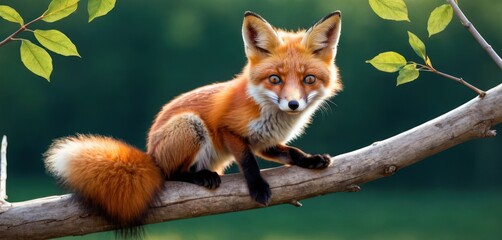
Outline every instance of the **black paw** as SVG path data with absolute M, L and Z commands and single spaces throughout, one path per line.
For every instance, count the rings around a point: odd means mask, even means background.
M 219 175 L 215 172 L 213 172 L 205 169 L 195 173 L 195 175 L 192 180 L 193 183 L 198 185 L 203 186 L 209 189 L 214 189 L 218 187 L 221 183 L 221 179 Z
M 269 185 L 264 179 L 259 179 L 261 180 L 258 180 L 248 184 L 248 186 L 251 198 L 252 198 L 257 202 L 263 205 L 268 206 L 269 203 L 271 198 L 271 191 Z
M 315 169 L 322 169 L 328 167 L 331 163 L 331 156 L 327 154 L 315 154 L 317 155 L 313 155 L 307 156 L 301 159 L 301 160 L 297 162 L 297 165 L 304 168 Z

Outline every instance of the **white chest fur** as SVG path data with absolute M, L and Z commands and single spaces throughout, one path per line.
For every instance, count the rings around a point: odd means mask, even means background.
M 284 112 L 273 106 L 262 107 L 260 117 L 251 121 L 248 127 L 249 131 L 248 139 L 251 145 L 255 150 L 259 150 L 276 145 L 280 143 L 285 143 L 294 139 L 302 134 L 304 129 L 310 121 L 310 116 L 313 111 L 307 111 L 297 114 L 289 114 Z

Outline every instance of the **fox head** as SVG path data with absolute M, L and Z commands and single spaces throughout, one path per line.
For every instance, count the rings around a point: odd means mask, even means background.
M 338 74 L 338 70 L 334 62 L 341 29 L 341 13 L 337 11 L 329 14 L 320 20 L 307 30 L 292 32 L 283 31 L 272 27 L 263 17 L 251 12 L 246 12 L 243 23 L 242 32 L 248 63 L 244 72 L 248 80 L 248 93 L 261 107 L 268 106 L 277 107 L 282 111 L 289 113 L 300 113 L 307 109 L 316 108 L 323 100 L 336 94 L 342 87 Z

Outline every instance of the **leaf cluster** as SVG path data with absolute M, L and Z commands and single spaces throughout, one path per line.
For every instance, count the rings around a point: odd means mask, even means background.
M 423 70 L 428 71 L 434 71 L 430 57 L 427 55 L 425 43 L 416 35 L 408 30 L 408 36 L 409 44 L 418 56 L 423 60 L 423 65 L 412 61 L 407 61 L 405 57 L 396 52 L 392 51 L 381 53 L 366 62 L 371 64 L 377 69 L 384 72 L 399 72 L 397 79 L 397 85 L 399 85 L 413 81 L 419 77 L 419 71 Z M 407 5 L 403 0 L 369 0 L 369 4 L 373 11 L 380 17 L 387 20 L 402 21 L 409 21 Z M 427 26 L 428 33 L 430 37 L 444 30 L 452 20 L 453 12 L 451 5 L 447 4 L 443 4 L 432 11 L 428 19 Z
M 65 56 L 75 56 L 80 57 L 78 50 L 70 38 L 60 31 L 55 29 L 45 30 L 38 29 L 32 30 L 27 27 L 40 20 L 50 23 L 58 21 L 68 16 L 76 11 L 78 7 L 79 0 L 52 0 L 47 9 L 41 16 L 25 24 L 24 20 L 18 12 L 12 7 L 5 5 L 0 5 L 0 17 L 7 21 L 16 23 L 20 25 L 19 29 L 0 43 L 1 46 L 12 40 L 16 40 L 21 41 L 20 52 L 21 61 L 27 69 L 35 74 L 44 78 L 49 81 L 53 68 L 51 55 L 45 50 L 47 49 L 57 54 Z M 89 23 L 96 18 L 105 15 L 114 8 L 116 0 L 88 0 Z M 14 38 L 20 33 L 26 31 L 31 32 L 42 47 L 25 38 Z

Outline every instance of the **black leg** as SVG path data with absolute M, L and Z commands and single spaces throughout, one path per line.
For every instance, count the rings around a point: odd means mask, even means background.
M 246 180 L 251 197 L 257 202 L 266 206 L 269 204 L 271 196 L 271 191 L 269 185 L 263 178 L 260 173 L 260 171 L 255 157 L 250 150 L 246 150 L 242 155 L 240 160 L 238 161 L 240 165 L 243 174 Z
M 255 157 L 248 145 L 245 139 L 244 139 L 238 135 L 234 134 L 230 131 L 222 131 L 221 133 L 224 139 L 225 144 L 227 148 L 234 156 L 239 165 L 247 183 L 247 184 L 251 198 L 257 202 L 266 206 L 269 204 L 271 197 L 271 191 L 269 185 L 261 175 L 260 170 Z
M 213 189 L 217 188 L 221 184 L 221 180 L 219 175 L 215 172 L 213 172 L 209 170 L 203 169 L 203 170 L 196 172 L 184 172 L 173 174 L 174 175 L 168 179 L 170 180 L 177 181 L 181 181 L 191 183 L 211 189 Z
M 300 150 L 300 149 L 284 145 L 278 145 L 267 149 L 261 152 L 261 156 L 267 159 L 280 162 L 286 164 L 290 164 L 299 166 L 304 168 L 315 169 L 320 169 L 325 168 L 329 166 L 331 162 L 331 157 L 327 154 L 319 154 L 313 155 L 307 154 Z

